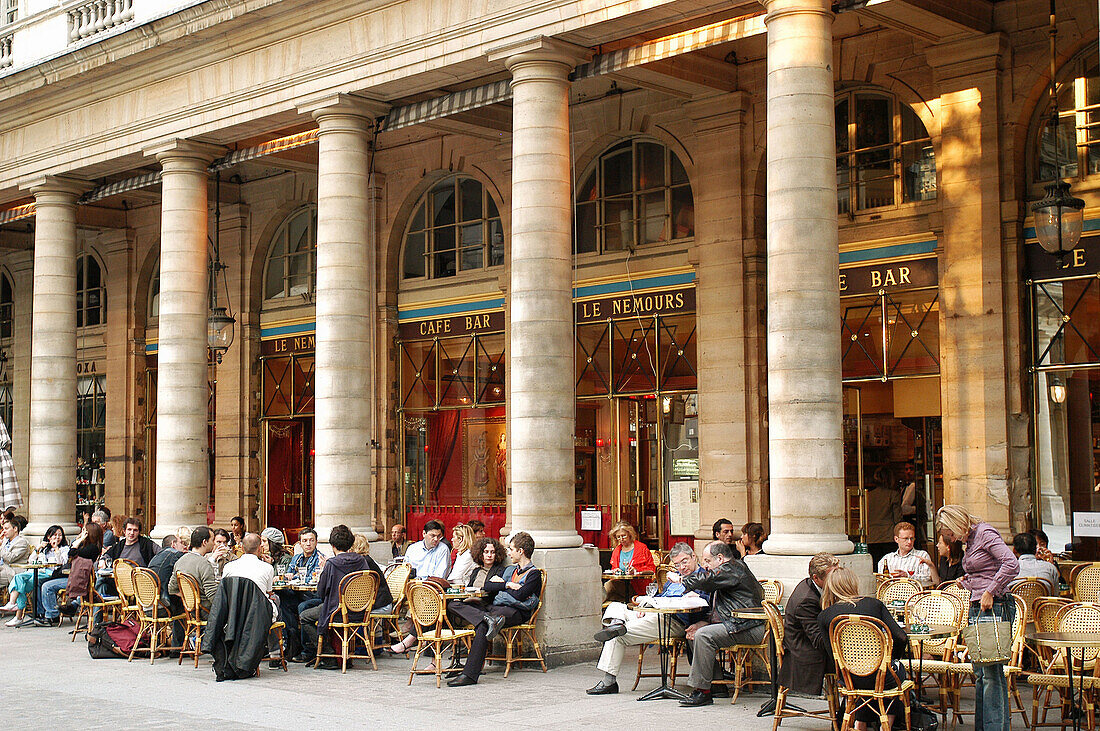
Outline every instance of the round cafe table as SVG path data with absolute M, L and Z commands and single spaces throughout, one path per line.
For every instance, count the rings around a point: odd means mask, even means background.
M 32 619 L 38 619 L 43 617 L 41 603 L 39 600 L 39 572 L 43 569 L 54 569 L 61 565 L 57 563 L 28 563 L 26 564 L 11 564 L 12 568 L 21 571 L 29 570 L 33 572 L 32 584 L 33 584 L 33 612 Z
M 684 700 L 688 697 L 668 684 L 669 648 L 673 615 L 688 612 L 700 610 L 700 606 L 689 606 L 682 604 L 672 604 L 675 598 L 667 597 L 662 600 L 663 606 L 659 607 L 645 606 L 632 603 L 628 605 L 629 610 L 650 614 L 657 614 L 659 657 L 661 672 L 661 685 L 636 700 L 643 701 L 658 699 L 667 699 Z
M 1084 662 L 1084 649 L 1100 649 L 1100 635 L 1092 632 L 1068 632 L 1027 632 L 1026 639 L 1038 645 L 1065 650 L 1065 662 L 1070 693 L 1072 723 L 1074 731 L 1080 731 L 1081 724 L 1084 678 L 1084 671 L 1078 672 L 1078 685 L 1075 692 L 1073 681 L 1074 676 L 1073 665 L 1073 649 L 1081 650 L 1082 662 Z

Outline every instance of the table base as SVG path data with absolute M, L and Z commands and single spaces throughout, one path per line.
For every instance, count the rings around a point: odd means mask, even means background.
M 643 701 L 664 699 L 685 700 L 689 697 L 685 694 L 667 685 L 663 685 L 655 689 L 638 698 L 637 701 Z

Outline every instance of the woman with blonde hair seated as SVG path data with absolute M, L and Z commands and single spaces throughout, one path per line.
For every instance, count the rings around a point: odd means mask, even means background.
M 846 567 L 838 567 L 827 575 L 821 598 L 821 611 L 818 620 L 823 636 L 827 639 L 826 646 L 829 663 L 833 662 L 830 634 L 830 625 L 838 616 L 859 615 L 878 619 L 887 627 L 893 640 L 892 657 L 897 659 L 903 656 L 908 645 L 908 634 L 899 625 L 885 605 L 875 597 L 860 595 L 858 581 L 854 572 Z M 865 731 L 868 721 L 876 718 L 876 714 L 867 706 L 856 710 L 853 716 L 855 730 Z M 875 676 L 853 676 L 853 684 L 860 689 L 874 689 Z M 899 701 L 893 698 L 887 708 L 891 723 L 901 709 Z M 885 689 L 897 687 L 893 673 L 887 673 Z
M 648 547 L 639 540 L 635 528 L 627 522 L 621 521 L 614 525 L 609 533 L 609 537 L 615 545 L 611 558 L 611 570 L 627 575 L 655 571 L 655 564 L 653 556 Z M 615 601 L 628 602 L 631 596 L 645 594 L 646 586 L 653 579 L 641 578 L 629 582 L 616 579 L 606 581 L 604 585 L 605 593 L 605 601 Z
M 465 586 L 469 581 L 476 565 L 471 552 L 475 542 L 473 529 L 468 524 L 457 524 L 452 531 L 452 543 L 455 555 L 451 570 L 447 577 L 449 583 Z

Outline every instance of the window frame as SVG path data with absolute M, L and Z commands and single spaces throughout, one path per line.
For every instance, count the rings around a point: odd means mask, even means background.
M 575 191 L 573 224 L 575 253 L 579 255 L 615 253 L 694 240 L 694 192 L 687 166 L 671 147 L 660 139 L 638 135 L 617 141 L 600 152 L 579 179 Z M 608 202 L 624 201 L 629 196 L 631 203 L 631 244 L 609 249 L 606 238 L 606 231 L 616 225 L 621 226 L 627 222 L 609 223 L 605 220 Z M 629 192 L 608 193 L 605 175 L 605 162 L 625 149 L 628 144 L 631 151 Z M 637 173 L 641 156 L 640 145 L 654 145 L 662 149 L 663 180 L 661 184 L 642 188 L 639 184 Z M 664 229 L 668 234 L 666 238 L 649 242 L 643 241 L 647 222 L 656 218 L 643 210 L 642 198 L 663 192 L 664 204 Z M 692 214 L 689 235 L 677 236 L 674 221 L 674 191 L 686 190 L 689 197 Z M 581 207 L 592 204 L 594 208 L 594 248 L 581 250 Z M 684 181 L 673 182 L 673 159 L 683 171 Z M 587 190 L 592 177 L 596 197 L 585 200 L 580 199 L 582 192 Z
M 851 218 L 863 214 L 880 212 L 932 202 L 938 199 L 938 171 L 933 141 L 925 123 L 912 107 L 890 92 L 879 88 L 864 86 L 854 86 L 837 90 L 834 102 L 834 116 L 842 103 L 847 103 L 847 145 L 845 150 L 837 149 L 837 215 Z M 891 138 L 889 142 L 857 147 L 858 131 L 856 100 L 859 96 L 875 97 L 888 101 L 891 106 L 890 132 Z M 927 197 L 917 197 L 907 201 L 906 182 L 903 167 L 906 147 L 919 152 L 924 145 L 931 149 L 932 179 L 934 186 Z M 859 186 L 886 177 L 893 177 L 892 202 L 873 206 L 857 207 Z M 861 181 L 858 176 L 859 166 L 857 162 L 860 156 L 872 154 L 880 151 L 888 151 L 892 171 L 890 175 Z M 904 140 L 903 110 L 909 111 L 924 130 L 924 135 Z M 847 182 L 842 182 L 841 159 L 847 164 Z M 841 208 L 847 200 L 847 209 Z M 838 142 L 841 132 L 837 129 Z M 918 161 L 919 153 L 913 159 Z
M 504 265 L 506 244 L 500 205 L 490 192 L 490 186 L 475 176 L 459 173 L 454 173 L 439 178 L 420 194 L 412 208 L 405 225 L 402 237 L 400 278 L 402 282 L 414 282 L 438 280 L 448 280 L 475 272 L 484 271 Z M 436 224 L 428 213 L 434 206 L 434 196 L 448 187 L 452 190 L 453 221 Z M 464 198 L 463 185 L 467 180 L 475 183 L 481 191 L 481 216 L 477 218 L 463 219 Z M 408 259 L 415 255 L 408 245 L 411 236 L 422 236 L 421 256 L 423 260 L 421 274 L 409 275 Z M 461 236 L 462 229 L 481 226 L 481 245 L 464 245 Z M 436 273 L 437 257 L 453 254 L 454 271 L 449 274 Z M 450 230 L 454 232 L 450 247 L 438 248 L 436 244 L 437 231 Z M 463 266 L 464 254 L 479 249 L 481 265 Z M 499 248 L 493 240 L 494 222 L 500 235 Z M 494 261 L 494 253 L 499 253 L 499 261 Z M 423 227 L 415 228 L 419 219 Z
M 318 223 L 317 206 L 313 203 L 297 208 L 284 218 L 270 240 L 265 259 L 261 284 L 264 303 L 274 304 L 293 303 L 296 297 L 311 303 L 316 293 L 317 263 L 317 235 Z M 291 224 L 302 216 L 307 216 L 305 237 L 312 242 L 305 250 L 290 251 L 289 231 Z M 293 279 L 301 274 L 291 274 L 289 263 L 296 258 L 307 258 L 309 273 L 305 292 L 291 292 Z M 282 268 L 282 291 L 278 294 L 270 294 L 268 290 L 269 274 L 272 264 L 276 260 L 280 260 Z M 283 246 L 281 255 L 274 253 L 281 242 Z
M 1059 100 L 1059 128 L 1065 127 L 1068 120 L 1073 119 L 1073 138 L 1076 149 L 1075 160 L 1061 163 L 1062 173 L 1072 164 L 1076 169 L 1073 174 L 1063 174 L 1060 179 L 1084 182 L 1091 179 L 1094 183 L 1100 179 L 1100 102 L 1087 104 L 1089 79 L 1093 80 L 1100 92 L 1100 63 L 1096 62 L 1097 43 L 1092 43 L 1063 65 L 1058 72 L 1055 97 Z M 1043 188 L 1054 180 L 1042 176 L 1044 160 L 1042 148 L 1043 140 L 1048 124 L 1050 109 L 1049 89 L 1045 88 L 1041 103 L 1036 107 L 1028 140 L 1026 174 L 1031 197 L 1037 199 L 1044 195 Z M 1089 129 L 1097 130 L 1091 144 L 1097 147 L 1094 165 L 1096 172 L 1089 172 L 1090 148 Z M 1068 109 L 1060 100 L 1067 89 L 1067 84 L 1074 106 Z M 1096 115 L 1096 121 L 1088 122 L 1089 114 Z
M 77 328 L 96 327 L 106 326 L 106 290 L 105 283 L 108 272 L 94 252 L 88 251 L 77 257 L 77 279 L 76 286 L 77 308 Z M 99 271 L 99 285 L 95 287 L 87 286 L 89 268 L 86 262 L 92 262 Z M 88 299 L 91 293 L 99 293 L 99 305 L 87 305 Z M 92 312 L 97 312 L 97 322 L 89 323 L 88 314 Z
M 12 338 L 14 333 L 14 284 L 12 279 L 6 271 L 0 270 L 0 340 L 8 340 Z

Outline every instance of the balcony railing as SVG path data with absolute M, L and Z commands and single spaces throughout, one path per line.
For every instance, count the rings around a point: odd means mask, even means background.
M 74 43 L 93 35 L 121 25 L 133 19 L 134 13 L 131 0 L 94 0 L 68 11 L 68 37 L 69 43 Z

